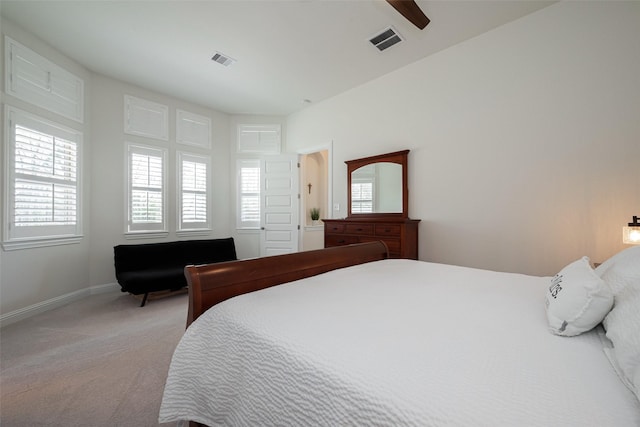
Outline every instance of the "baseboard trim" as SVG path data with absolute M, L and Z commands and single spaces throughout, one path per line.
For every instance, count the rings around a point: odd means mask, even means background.
M 115 291 L 120 291 L 121 289 L 120 285 L 117 283 L 110 283 L 106 284 L 93 286 L 89 288 L 89 293 L 92 295 L 105 293 Z
M 94 286 L 69 293 L 7 313 L 0 315 L 0 328 L 19 321 L 33 316 L 62 306 L 90 295 L 99 294 L 110 292 L 115 290 L 119 290 L 119 285 L 116 283 L 111 283 Z

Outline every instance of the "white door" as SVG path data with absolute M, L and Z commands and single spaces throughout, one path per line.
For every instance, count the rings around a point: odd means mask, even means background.
M 298 154 L 286 154 L 266 157 L 261 160 L 261 219 L 260 256 L 269 256 L 297 252 L 298 248 L 299 218 L 299 187 Z

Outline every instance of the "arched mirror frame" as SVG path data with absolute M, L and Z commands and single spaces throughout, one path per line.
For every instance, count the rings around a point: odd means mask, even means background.
M 347 165 L 347 193 L 348 201 L 347 212 L 349 218 L 365 218 L 388 217 L 408 218 L 408 179 L 407 162 L 409 150 L 400 151 L 352 160 L 344 161 Z M 402 212 L 390 213 L 352 213 L 352 198 L 351 193 L 352 177 L 352 173 L 361 167 L 380 162 L 384 162 L 400 164 L 402 168 Z

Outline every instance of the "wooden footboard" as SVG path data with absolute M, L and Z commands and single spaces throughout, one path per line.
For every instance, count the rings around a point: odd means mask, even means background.
M 209 308 L 218 303 L 235 296 L 316 275 L 340 268 L 388 258 L 388 248 L 382 241 L 378 241 L 275 256 L 185 267 L 185 275 L 187 279 L 189 292 L 188 326 Z M 189 427 L 206 427 L 206 425 L 191 421 Z
M 187 327 L 206 310 L 216 304 L 234 296 L 297 280 L 333 270 L 345 267 L 388 258 L 388 247 L 381 241 L 371 242 L 260 258 L 184 267 L 189 289 L 189 303 Z

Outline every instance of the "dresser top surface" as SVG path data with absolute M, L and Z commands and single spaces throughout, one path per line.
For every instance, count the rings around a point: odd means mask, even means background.
M 398 217 L 347 217 L 349 218 L 335 219 L 322 219 L 323 222 L 327 223 L 334 222 L 357 223 L 416 223 L 422 221 L 419 219 L 414 219 Z

